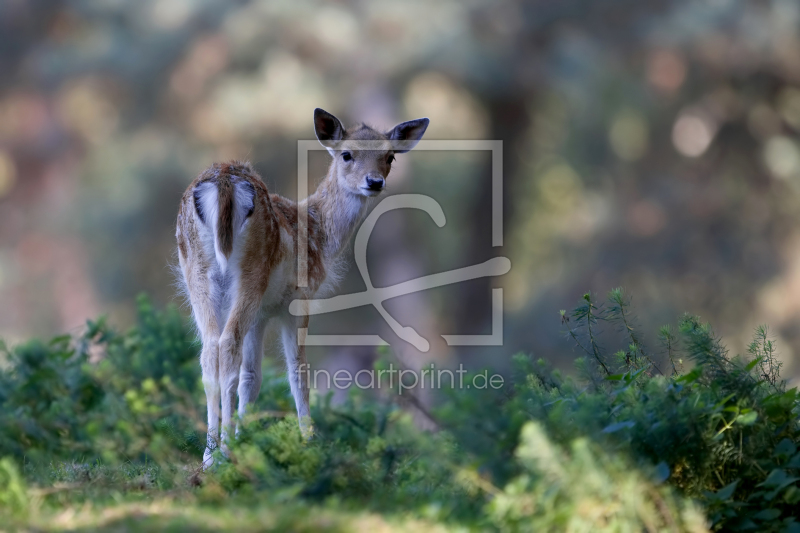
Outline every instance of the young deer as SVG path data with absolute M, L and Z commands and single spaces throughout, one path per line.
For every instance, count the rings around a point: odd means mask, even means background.
M 306 363 L 304 340 L 297 335 L 308 327 L 308 316 L 295 317 L 288 314 L 289 303 L 296 299 L 311 299 L 335 283 L 343 249 L 366 214 L 367 200 L 383 191 L 395 154 L 409 151 L 423 135 L 430 121 L 426 118 L 401 123 L 385 134 L 363 124 L 346 131 L 337 118 L 319 108 L 313 113 L 316 136 L 333 158 L 326 176 L 316 192 L 300 203 L 307 208 L 307 287 L 298 287 L 298 204 L 276 194 L 270 194 L 256 172 L 246 161 L 215 164 L 199 175 L 182 196 L 176 231 L 180 269 L 202 342 L 201 365 L 208 410 L 208 434 L 203 466 L 212 464 L 211 454 L 218 444 L 221 418 L 221 441 L 224 448 L 232 422 L 235 399 L 238 391 L 240 417 L 260 392 L 263 337 L 269 319 L 276 319 L 280 325 L 290 387 L 304 434 L 310 431 L 308 373 L 300 371 Z M 343 141 L 371 141 L 369 150 L 349 148 Z

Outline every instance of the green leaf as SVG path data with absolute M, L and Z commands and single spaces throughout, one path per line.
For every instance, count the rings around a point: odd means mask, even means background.
M 798 453 L 793 456 L 785 466 L 789 468 L 800 468 L 800 453 Z
M 738 484 L 739 480 L 738 479 L 724 487 L 715 493 L 715 499 L 722 501 L 727 500 L 731 498 Z
M 753 515 L 753 518 L 763 521 L 771 521 L 777 519 L 781 515 L 781 511 L 777 509 L 765 509 Z
M 736 396 L 736 393 L 731 393 L 719 401 L 717 403 L 715 407 L 719 409 L 719 408 L 723 408 L 728 402 L 730 400 L 735 396 Z
M 606 427 L 601 431 L 604 433 L 613 433 L 619 431 L 623 429 L 630 428 L 635 426 L 635 421 L 623 421 L 621 422 L 614 423 Z
M 692 383 L 696 381 L 701 377 L 702 373 L 701 368 L 697 367 L 693 369 L 693 370 L 677 379 L 676 381 L 679 382 Z
M 796 522 L 789 522 L 791 523 L 787 524 L 785 530 L 784 528 L 784 533 L 800 533 L 800 523 Z
M 786 488 L 783 494 L 783 500 L 790 505 L 794 505 L 800 502 L 800 489 L 796 486 L 790 486 Z
M 791 477 L 787 475 L 785 470 L 781 469 L 773 469 L 765 480 L 757 486 L 763 486 L 774 489 L 777 491 L 799 480 L 800 480 L 800 477 Z
M 749 372 L 750 371 L 764 358 L 760 357 L 753 360 L 746 365 L 745 370 Z
M 785 471 L 782 469 L 773 469 L 764 481 L 757 486 L 775 487 L 782 483 L 787 477 Z
M 774 450 L 774 456 L 784 456 L 788 457 L 794 454 L 797 450 L 796 446 L 789 438 L 785 438 L 780 441 Z
M 633 373 L 631 372 L 626 373 L 623 378 L 627 383 L 629 383 L 636 379 L 639 376 L 646 370 L 646 367 L 644 367 Z
M 743 425 L 751 425 L 755 423 L 758 417 L 758 413 L 755 411 L 751 411 L 744 414 L 739 415 L 736 420 L 739 423 Z

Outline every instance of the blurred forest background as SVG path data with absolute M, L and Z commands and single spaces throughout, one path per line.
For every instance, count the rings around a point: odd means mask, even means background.
M 796 1 L 683 0 L 373 1 L 0 0 L 0 287 L 0 336 L 10 341 L 80 330 L 86 319 L 106 313 L 121 327 L 133 321 L 135 295 L 145 290 L 159 304 L 177 299 L 168 265 L 174 258 L 174 224 L 180 195 L 194 176 L 216 159 L 251 159 L 271 190 L 295 197 L 298 139 L 313 139 L 312 110 L 320 106 L 349 123 L 364 121 L 388 129 L 397 122 L 427 115 L 432 121 L 425 139 L 496 139 L 504 142 L 505 246 L 491 248 L 490 161 L 486 153 L 416 152 L 401 156 L 389 180 L 389 191 L 430 194 L 441 203 L 449 222 L 440 230 L 422 212 L 394 212 L 383 216 L 370 241 L 370 270 L 376 287 L 505 255 L 513 261 L 510 274 L 402 297 L 386 304 L 400 323 L 413 326 L 432 342 L 431 353 L 421 355 L 395 337 L 373 309 L 352 310 L 312 321 L 311 333 L 381 333 L 406 361 L 463 360 L 499 366 L 519 349 L 570 366 L 573 355 L 564 343 L 558 310 L 571 308 L 588 289 L 602 294 L 618 285 L 632 295 L 646 332 L 688 310 L 712 322 L 734 351 L 740 351 L 759 322 L 771 325 L 788 377 L 800 375 L 800 5 Z M 505 347 L 449 350 L 438 334 L 490 332 L 490 287 L 505 288 Z M 367 364 L 372 348 L 318 348 L 311 356 L 331 366 Z M 324 175 L 327 156 L 321 151 L 312 158 L 313 177 Z M 363 290 L 363 282 L 351 271 L 341 291 Z

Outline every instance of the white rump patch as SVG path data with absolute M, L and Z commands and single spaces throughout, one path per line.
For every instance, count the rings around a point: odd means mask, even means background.
M 234 236 L 241 232 L 249 214 L 251 214 L 254 208 L 255 189 L 249 182 L 243 179 L 240 179 L 234 182 L 234 197 L 233 220 L 233 232 Z
M 211 234 L 213 241 L 213 246 L 216 259 L 221 271 L 224 272 L 227 265 L 227 259 L 221 251 L 219 247 L 217 236 L 217 229 L 219 221 L 219 202 L 218 191 L 215 183 L 211 182 L 204 182 L 197 186 L 194 193 L 198 200 L 199 207 L 202 213 L 201 219 L 205 222 L 205 226 L 211 230 Z
M 228 260 L 220 249 L 218 236 L 219 212 L 219 197 L 216 184 L 212 182 L 205 182 L 195 187 L 195 196 L 198 200 L 197 205 L 202 213 L 202 220 L 204 224 L 210 231 L 213 241 L 214 254 L 221 272 L 225 274 L 228 264 Z M 232 215 L 234 253 L 236 248 L 237 241 L 236 237 L 243 229 L 247 221 L 248 215 L 252 213 L 254 206 L 255 190 L 251 184 L 243 179 L 234 177 L 234 189 Z

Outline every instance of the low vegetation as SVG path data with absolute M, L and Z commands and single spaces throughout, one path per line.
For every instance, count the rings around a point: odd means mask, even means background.
M 444 391 L 429 414 L 438 430 L 422 432 L 392 394 L 353 390 L 345 404 L 333 405 L 327 397 L 314 402 L 315 437 L 307 442 L 301 438 L 285 379 L 277 369 L 267 365 L 260 401 L 229 453 L 209 472 L 199 470 L 205 440 L 203 396 L 194 336 L 176 309 L 156 310 L 144 297 L 138 301 L 138 326 L 122 334 L 101 321 L 89 324 L 83 337 L 31 342 L 0 351 L 0 514 L 5 518 L 0 528 L 50 531 L 80 528 L 142 530 L 338 530 L 659 531 L 800 531 L 795 510 L 800 498 L 800 435 L 797 392 L 781 383 L 775 348 L 765 328 L 758 328 L 748 354 L 732 358 L 708 325 L 687 314 L 676 326 L 660 328 L 648 349 L 622 290 L 612 290 L 604 306 L 588 293 L 575 311 L 561 313 L 567 337 L 583 354 L 570 377 L 526 356 L 517 356 L 504 388 Z M 621 340 L 622 349 L 605 349 Z

